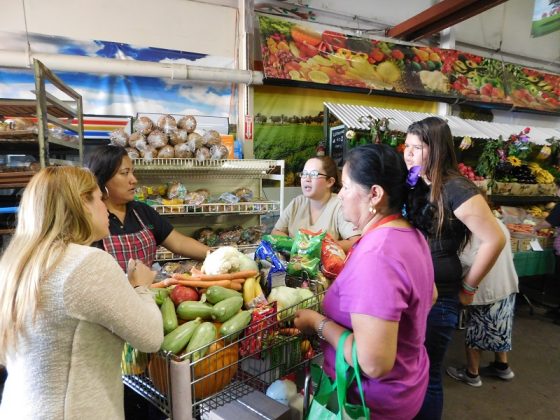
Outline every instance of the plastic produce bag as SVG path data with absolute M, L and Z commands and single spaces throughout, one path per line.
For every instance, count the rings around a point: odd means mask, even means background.
M 326 277 L 332 280 L 341 272 L 344 266 L 346 256 L 343 249 L 334 240 L 331 235 L 327 233 L 323 241 L 321 251 L 321 271 Z
M 255 252 L 255 260 L 258 264 L 261 271 L 261 275 L 265 280 L 267 285 L 267 289 L 270 290 L 275 287 L 281 286 L 285 286 L 286 270 L 281 261 L 276 254 L 272 246 L 269 242 L 263 240 Z
M 319 269 L 322 242 L 327 232 L 314 233 L 305 229 L 300 229 L 297 233 L 292 247 L 290 261 L 287 268 L 288 274 L 295 276 L 300 276 L 304 270 L 308 274 L 310 278 L 314 278 L 317 276 Z
M 291 252 L 293 245 L 294 239 L 288 236 L 278 235 L 273 235 L 269 234 L 263 236 L 263 240 L 269 242 L 276 251 L 283 252 Z

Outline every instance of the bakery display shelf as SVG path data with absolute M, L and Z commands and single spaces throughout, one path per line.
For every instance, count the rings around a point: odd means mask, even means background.
M 156 251 L 156 256 L 155 260 L 159 262 L 173 261 L 180 260 L 187 260 L 188 258 L 170 251 L 163 246 L 159 246 Z M 232 246 L 236 248 L 240 251 L 244 253 L 254 252 L 257 248 L 259 244 L 255 243 L 256 244 L 228 244 L 227 246 Z M 226 246 L 227 245 L 222 245 L 209 248 L 213 251 L 217 249 L 222 246 Z
M 166 215 L 184 215 L 188 214 L 207 215 L 236 214 L 240 214 L 261 215 L 267 213 L 280 211 L 280 202 L 260 201 L 253 201 L 251 202 L 241 202 L 233 204 L 227 203 L 206 203 L 198 205 L 179 204 L 177 205 L 151 205 L 159 214 Z
M 7 171 L 5 172 L 0 172 L 0 188 L 18 188 L 25 187 L 29 181 L 36 173 L 32 171 Z
M 0 142 L 4 143 L 7 142 L 16 142 L 20 143 L 22 140 L 27 141 L 31 143 L 36 143 L 37 139 L 38 131 L 36 127 L 32 129 L 22 130 L 10 130 L 0 131 Z
M 556 202 L 560 201 L 560 198 L 556 196 L 525 196 L 503 195 L 490 195 L 488 198 L 492 203 L 497 204 L 530 204 L 543 203 Z
M 215 175 L 224 174 L 263 175 L 267 175 L 273 173 L 277 167 L 281 166 L 284 162 L 273 160 L 266 160 L 246 159 L 238 160 L 234 159 L 206 160 L 202 161 L 190 158 L 158 158 L 148 161 L 141 159 L 134 159 L 134 166 L 136 171 L 187 171 L 190 173 L 195 173 Z

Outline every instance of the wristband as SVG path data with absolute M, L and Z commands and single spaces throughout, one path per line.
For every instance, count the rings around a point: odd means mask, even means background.
M 464 288 L 464 286 L 461 290 L 465 295 L 474 296 L 476 292 L 471 292 L 471 291 Z
M 470 292 L 473 294 L 475 294 L 478 289 L 478 286 L 472 286 L 467 283 L 463 281 L 462 284 L 462 288 L 466 291 Z
M 326 340 L 323 334 L 323 331 L 326 324 L 331 321 L 330 319 L 325 317 L 325 318 L 321 320 L 317 329 L 317 334 L 319 338 L 320 339 L 324 341 Z

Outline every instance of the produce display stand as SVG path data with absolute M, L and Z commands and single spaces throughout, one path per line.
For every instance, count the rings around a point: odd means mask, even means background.
M 123 375 L 124 383 L 159 409 L 172 420 L 199 418 L 217 408 L 256 390 L 264 392 L 271 383 L 289 373 L 304 369 L 315 358 L 320 355 L 318 340 L 309 338 L 309 344 L 315 351 L 312 358 L 304 358 L 302 351 L 303 335 L 284 335 L 286 331 L 293 330 L 293 319 L 297 309 L 308 308 L 319 310 L 325 290 L 321 282 L 311 280 L 309 284 L 315 295 L 298 304 L 275 312 L 262 318 L 256 326 L 249 325 L 239 338 L 221 337 L 210 344 L 210 352 L 197 360 L 192 357 L 202 349 L 197 349 L 187 354 L 176 356 L 162 351 L 149 355 L 139 354 L 138 363 L 143 364 L 138 371 Z

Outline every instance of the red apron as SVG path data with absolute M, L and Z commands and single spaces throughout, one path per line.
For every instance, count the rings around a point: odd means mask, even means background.
M 126 272 L 129 259 L 139 259 L 150 268 L 155 258 L 157 244 L 154 236 L 151 231 L 147 228 L 135 210 L 132 211 L 142 227 L 142 230 L 132 234 L 111 235 L 103 240 L 104 249 L 114 257 L 125 272 Z

